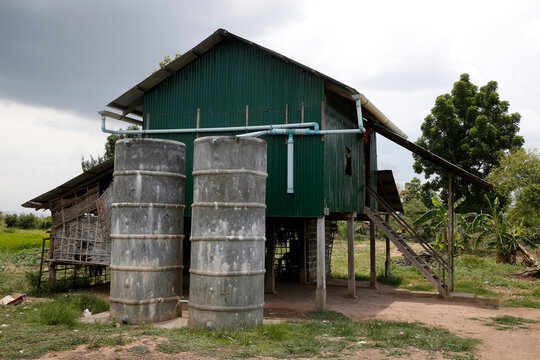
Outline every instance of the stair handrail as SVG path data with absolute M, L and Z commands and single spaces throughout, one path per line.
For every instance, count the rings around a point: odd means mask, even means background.
M 386 201 L 373 189 L 369 186 L 366 185 L 368 192 L 376 199 L 379 204 L 381 204 L 388 214 L 403 228 L 417 240 L 425 251 L 435 258 L 438 263 L 442 264 L 443 268 L 449 270 L 449 266 L 447 261 L 430 245 L 413 229 L 409 225 L 400 215 L 396 213 Z

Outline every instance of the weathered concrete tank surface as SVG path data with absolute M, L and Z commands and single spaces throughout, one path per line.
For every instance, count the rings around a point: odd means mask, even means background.
M 134 324 L 163 321 L 177 316 L 177 304 L 182 291 L 182 260 L 183 218 L 185 195 L 185 144 L 175 141 L 156 139 L 123 139 L 116 142 L 115 151 L 111 236 L 111 270 L 110 311 L 111 317 Z
M 266 141 L 254 138 L 222 137 L 206 137 L 195 140 L 193 173 L 194 185 L 194 198 L 192 208 L 191 249 L 189 324 L 195 327 L 235 328 L 242 327 L 252 327 L 262 323 L 264 301 L 265 201 L 267 150 Z

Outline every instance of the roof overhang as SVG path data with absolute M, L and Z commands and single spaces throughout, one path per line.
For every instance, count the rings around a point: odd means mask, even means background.
M 38 209 L 48 209 L 50 206 L 50 202 L 61 196 L 68 195 L 92 183 L 109 174 L 112 174 L 114 165 L 114 157 L 102 163 L 97 165 L 94 167 L 71 179 L 59 186 L 28 201 L 21 205 L 22 207 Z
M 391 170 L 378 170 L 377 173 L 377 191 L 380 196 L 389 204 L 392 210 L 402 212 L 404 211 L 401 201 L 398 189 Z

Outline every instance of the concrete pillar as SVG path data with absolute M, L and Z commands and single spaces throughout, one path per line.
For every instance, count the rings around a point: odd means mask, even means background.
M 324 217 L 318 217 L 317 220 L 317 281 L 316 294 L 315 309 L 320 310 L 325 309 L 326 301 L 326 274 L 325 264 L 326 266 L 325 257 L 325 221 Z
M 356 287 L 355 280 L 355 271 L 354 248 L 354 218 L 357 214 L 350 214 L 348 218 L 348 251 L 347 255 L 348 263 L 348 296 L 355 298 L 356 296 L 355 291 Z
M 370 288 L 375 288 L 376 286 L 376 250 L 375 241 L 376 237 L 375 228 L 375 223 L 372 221 L 370 221 L 370 276 Z

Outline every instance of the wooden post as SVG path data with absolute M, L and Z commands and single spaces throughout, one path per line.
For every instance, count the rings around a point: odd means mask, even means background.
M 325 265 L 326 261 L 325 256 L 325 218 L 320 216 L 317 220 L 317 277 L 316 297 L 315 302 L 315 307 L 317 310 L 321 310 L 325 309 L 326 301 L 326 276 Z
M 449 189 L 448 193 L 449 197 L 448 202 L 448 245 L 447 243 L 448 251 L 448 282 L 447 291 L 448 293 L 454 291 L 454 233 L 454 175 L 451 173 L 449 173 Z
M 265 292 L 273 294 L 276 292 L 275 289 L 275 221 L 267 219 L 267 233 L 266 231 L 268 245 L 267 258 L 267 264 L 266 269 L 267 269 L 265 281 Z
M 385 237 L 386 245 L 386 249 L 385 268 L 385 277 L 387 277 L 387 279 L 390 275 L 390 240 L 386 235 Z M 385 220 L 388 224 L 389 222 L 389 214 L 386 214 L 385 216 Z
M 53 262 L 49 262 L 48 268 L 49 272 L 49 290 L 52 292 L 56 284 L 56 267 L 54 263 Z
M 375 223 L 372 221 L 370 221 L 369 230 L 370 228 L 370 288 L 375 288 L 376 286 L 376 255 L 375 257 L 376 250 L 375 241 L 376 237 L 375 228 Z
M 246 107 L 245 113 L 246 119 L 246 127 L 249 126 L 249 107 L 247 104 Z
M 301 250 L 300 271 L 300 283 L 305 284 L 307 283 L 307 220 L 303 219 L 303 236 L 301 240 Z
M 356 298 L 355 289 L 356 289 L 355 276 L 355 271 L 354 248 L 354 218 L 356 217 L 356 213 L 351 213 L 353 214 L 349 214 L 348 221 L 348 253 L 347 257 L 348 261 L 348 295 L 351 297 Z
M 301 105 L 301 123 L 304 123 L 304 102 L 302 102 Z

